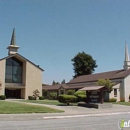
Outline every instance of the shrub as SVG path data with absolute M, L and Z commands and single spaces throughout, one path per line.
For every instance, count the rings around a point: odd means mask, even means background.
M 78 95 L 77 97 L 77 101 L 80 102 L 86 102 L 86 95 Z
M 57 92 L 50 92 L 50 95 L 51 99 L 56 100 L 57 98 Z
M 125 102 L 124 98 L 122 98 L 121 97 L 120 102 Z
M 86 91 L 78 91 L 74 93 L 75 96 L 82 95 L 86 95 Z
M 39 93 L 38 89 L 37 89 L 34 91 L 33 92 L 34 95 L 32 95 L 36 98 L 34 99 L 38 99 L 40 91 Z
M 42 94 L 46 99 L 47 97 L 47 90 L 43 90 L 42 93 Z
M 68 90 L 67 93 L 67 95 L 74 95 L 75 91 L 73 90 Z
M 116 102 L 118 100 L 115 98 L 111 98 L 110 97 L 109 102 Z
M 2 100 L 5 100 L 6 98 L 6 96 L 4 95 L 0 95 L 0 99 Z
M 69 95 L 63 94 L 65 95 L 59 95 L 58 100 L 58 101 L 62 103 L 67 103 L 65 104 L 69 105 L 69 103 L 73 103 L 77 101 L 77 97 L 73 95 Z
M 32 96 L 28 96 L 28 99 L 31 100 L 36 100 L 36 98 Z
M 45 99 L 44 96 L 39 96 L 39 100 L 44 100 Z

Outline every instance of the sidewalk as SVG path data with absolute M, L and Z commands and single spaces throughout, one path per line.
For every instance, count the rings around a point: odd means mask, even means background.
M 130 106 L 118 105 L 113 104 L 113 108 L 105 109 L 100 109 L 90 108 L 75 106 L 60 106 L 52 105 L 40 104 L 32 103 L 22 102 L 16 101 L 8 100 L 6 101 L 13 102 L 18 102 L 20 103 L 33 105 L 44 106 L 52 108 L 62 110 L 66 112 L 60 113 L 41 113 L 25 114 L 0 114 L 0 120 L 32 120 L 36 119 L 34 120 L 49 119 L 54 119 L 55 117 L 60 118 L 64 118 L 64 117 L 68 118 L 73 117 L 92 116 L 111 115 L 109 114 L 119 114 L 130 113 Z

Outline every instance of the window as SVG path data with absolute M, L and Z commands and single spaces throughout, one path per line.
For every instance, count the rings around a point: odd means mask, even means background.
M 22 75 L 23 63 L 14 57 L 13 58 L 7 59 L 6 62 L 6 72 L 5 76 L 6 74 L 5 78 L 5 82 L 8 83 L 22 83 Z
M 117 89 L 114 89 L 114 97 L 117 97 Z

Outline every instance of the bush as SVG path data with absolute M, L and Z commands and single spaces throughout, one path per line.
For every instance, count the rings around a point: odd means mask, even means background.
M 58 101 L 62 103 L 67 103 L 65 104 L 69 105 L 69 103 L 75 103 L 77 101 L 77 97 L 73 95 L 69 95 L 63 94 L 65 95 L 59 95 L 58 100 Z
M 82 95 L 86 95 L 86 91 L 78 91 L 74 93 L 75 96 Z
M 47 97 L 47 90 L 43 90 L 42 93 L 42 94 L 46 99 Z
M 77 101 L 80 102 L 86 102 L 86 95 L 78 95 L 77 97 Z
M 74 95 L 75 91 L 73 90 L 68 90 L 67 93 L 67 95 Z
M 56 100 L 57 98 L 57 92 L 51 92 L 50 95 L 51 99 Z
M 110 97 L 109 102 L 116 102 L 118 100 L 115 98 L 111 98 Z
M 120 102 L 125 102 L 124 98 L 122 98 L 121 97 Z
M 0 95 L 0 100 L 5 100 L 6 98 L 6 96 L 4 95 Z
M 31 100 L 36 100 L 36 98 L 32 96 L 28 96 L 28 99 Z
M 39 96 L 39 100 L 44 100 L 45 99 L 44 96 Z

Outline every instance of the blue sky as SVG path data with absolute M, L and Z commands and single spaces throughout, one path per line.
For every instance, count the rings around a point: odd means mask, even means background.
M 7 56 L 7 52 L 6 48 L 10 43 L 13 27 L 15 27 L 16 31 L 16 43 L 20 46 L 19 53 L 33 62 L 39 65 L 45 70 L 43 73 L 43 83 L 51 84 L 53 80 L 60 82 L 64 79 L 68 82 L 74 74 L 71 59 L 79 52 L 83 51 L 92 56 L 97 62 L 98 67 L 95 69 L 95 73 L 113 70 L 118 69 L 122 69 L 124 60 L 124 44 L 126 39 L 130 51 L 130 0 L 3 0 L 5 1 L 0 0 L 0 43 L 1 47 L 0 56 L 2 58 Z

